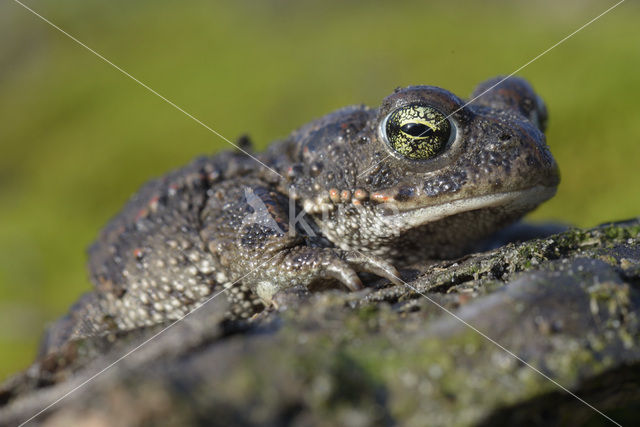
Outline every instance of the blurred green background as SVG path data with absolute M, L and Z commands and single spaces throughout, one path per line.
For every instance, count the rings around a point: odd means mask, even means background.
M 527 2 L 239 1 L 170 1 L 24 0 L 32 8 L 230 139 L 247 131 L 261 148 L 307 121 L 347 104 L 376 104 L 397 86 L 432 83 L 466 97 L 478 81 L 499 74 L 509 74 L 615 3 L 607 1 Z M 66 312 L 78 295 L 90 288 L 85 269 L 85 249 L 104 224 L 142 183 L 201 154 L 228 148 L 227 144 L 15 3 L 9 0 L 0 3 L 0 379 L 30 363 L 45 324 Z M 558 220 L 584 226 L 640 215 L 640 106 L 637 98 L 640 92 L 640 8 L 636 2 L 628 1 L 518 73 L 529 79 L 547 103 L 551 115 L 547 140 L 562 169 L 562 183 L 556 197 L 530 216 L 536 220 Z

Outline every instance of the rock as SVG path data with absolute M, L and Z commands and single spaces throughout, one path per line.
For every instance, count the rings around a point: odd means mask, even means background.
M 34 421 L 51 426 L 80 424 L 109 425 L 227 425 L 231 424 L 292 425 L 480 425 L 513 424 L 553 425 L 584 424 L 630 423 L 640 402 L 640 219 L 583 230 L 575 229 L 522 243 L 514 243 L 458 260 L 403 271 L 406 286 L 394 286 L 378 281 L 360 293 L 333 291 L 312 294 L 300 288 L 275 296 L 276 307 L 241 325 L 220 323 L 226 303 L 222 295 L 175 325 L 80 341 L 8 381 L 0 391 L 0 425 L 20 424 L 47 407 Z

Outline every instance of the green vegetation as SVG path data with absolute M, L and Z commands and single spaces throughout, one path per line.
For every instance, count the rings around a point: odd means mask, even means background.
M 423 84 L 442 86 L 465 97 L 481 79 L 510 73 L 603 11 L 614 2 L 563 3 L 544 1 L 532 6 L 521 2 L 318 2 L 314 1 L 206 2 L 64 0 L 53 3 L 31 0 L 28 5 L 229 139 L 248 131 L 260 148 L 310 119 L 350 103 L 376 104 L 396 86 Z M 89 285 L 84 268 L 86 247 L 102 226 L 143 182 L 198 155 L 228 148 L 228 144 L 146 90 L 15 3 L 3 2 L 0 9 L 0 379 L 31 362 L 44 323 L 60 316 Z M 563 180 L 557 196 L 531 216 L 536 220 L 558 220 L 584 226 L 640 215 L 640 167 L 640 107 L 635 96 L 640 94 L 639 7 L 628 1 L 518 73 L 529 79 L 546 101 L 550 111 L 549 144 L 560 165 Z

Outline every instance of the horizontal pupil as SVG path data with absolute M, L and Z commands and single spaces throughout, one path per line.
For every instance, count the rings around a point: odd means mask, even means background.
M 407 123 L 400 128 L 403 132 L 412 136 L 417 137 L 423 137 L 428 135 L 432 130 L 432 129 L 424 124 L 420 123 Z

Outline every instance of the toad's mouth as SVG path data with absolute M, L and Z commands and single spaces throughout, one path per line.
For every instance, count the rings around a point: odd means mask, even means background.
M 421 207 L 413 207 L 403 210 L 400 206 L 396 206 L 396 212 L 389 212 L 394 220 L 404 222 L 406 226 L 418 226 L 437 221 L 465 212 L 488 209 L 492 208 L 503 212 L 506 216 L 510 214 L 519 215 L 531 210 L 543 202 L 553 197 L 557 190 L 555 186 L 551 187 L 538 185 L 527 189 L 454 200 L 436 205 Z

